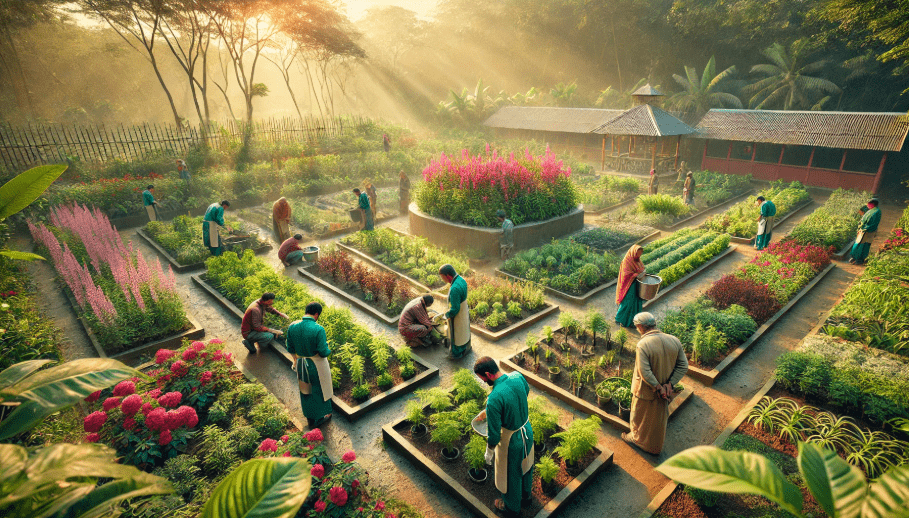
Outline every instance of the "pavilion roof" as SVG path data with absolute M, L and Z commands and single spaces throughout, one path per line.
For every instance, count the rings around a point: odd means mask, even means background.
M 594 129 L 592 133 L 613 135 L 660 136 L 666 136 L 685 135 L 697 131 L 673 115 L 655 106 L 648 104 L 642 104 L 626 111 L 620 116 Z
M 650 97 L 663 96 L 664 94 L 660 92 L 648 83 L 632 93 L 632 96 L 645 96 Z
M 900 151 L 909 131 L 909 116 L 904 113 L 879 112 L 772 111 L 768 110 L 711 109 L 698 124 L 696 137 L 709 139 L 794 145 L 818 146 L 831 148 L 886 151 Z
M 499 128 L 574 133 L 589 133 L 595 128 L 621 115 L 625 110 L 581 108 L 537 107 L 506 106 L 501 108 L 486 120 L 482 125 Z

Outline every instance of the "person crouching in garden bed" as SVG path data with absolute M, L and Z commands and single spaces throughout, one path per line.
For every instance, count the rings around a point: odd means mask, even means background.
M 425 294 L 410 301 L 405 307 L 400 316 L 397 328 L 409 347 L 428 347 L 442 342 L 442 336 L 437 330 L 428 314 L 428 309 L 434 302 L 434 296 Z
M 642 311 L 644 301 L 638 296 L 639 284 L 635 281 L 644 277 L 646 268 L 641 260 L 643 249 L 640 245 L 633 245 L 628 251 L 622 261 L 618 276 L 616 295 L 617 312 L 614 320 L 624 327 L 631 327 L 635 315 Z
M 279 258 L 285 267 L 289 266 L 292 264 L 302 262 L 303 258 L 303 252 L 300 245 L 303 239 L 302 234 L 297 234 L 285 240 L 281 245 L 278 251 Z
M 258 344 L 260 348 L 270 345 L 272 341 L 283 334 L 282 330 L 268 328 L 264 326 L 264 313 L 267 312 L 277 315 L 285 319 L 290 318 L 286 315 L 273 307 L 275 297 L 275 293 L 265 292 L 261 298 L 253 302 L 245 311 L 241 324 L 241 334 L 244 338 L 242 342 L 245 348 L 253 355 L 257 350 L 255 344 Z

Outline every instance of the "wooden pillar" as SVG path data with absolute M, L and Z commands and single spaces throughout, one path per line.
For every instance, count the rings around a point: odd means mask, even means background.
M 840 166 L 838 171 L 841 172 L 842 172 L 844 167 L 847 155 L 848 150 L 844 150 L 843 155 Z
M 657 151 L 657 142 L 654 142 L 653 146 L 652 157 L 651 166 L 651 170 L 655 170 L 655 162 Z
M 786 147 L 786 145 L 782 145 L 781 151 L 778 162 L 778 166 L 780 166 L 782 163 L 783 158 Z
M 733 145 L 733 143 L 734 142 L 730 141 L 728 148 L 726 161 L 728 162 L 731 158 L 731 154 Z
M 707 154 L 707 150 L 709 142 L 709 139 L 707 139 L 706 138 L 703 152 L 701 168 L 706 169 L 704 162 L 706 160 Z
M 755 160 L 756 154 L 756 145 L 757 143 L 756 142 L 752 144 L 752 151 L 751 160 L 752 164 Z
M 615 153 L 615 136 L 610 136 L 610 154 L 612 157 Z
M 604 134 L 602 138 L 601 159 L 601 170 L 605 170 L 605 142 L 606 138 Z
M 675 154 L 674 169 L 678 169 L 680 143 L 681 135 L 677 135 L 677 142 L 675 150 Z
M 808 163 L 806 167 L 806 172 L 805 179 L 803 183 L 808 186 L 808 181 L 810 173 L 810 170 L 813 162 L 813 158 L 816 148 L 817 147 L 812 147 L 812 150 L 810 154 Z
M 872 189 L 872 194 L 877 194 L 880 184 L 881 179 L 887 156 L 887 153 L 885 152 L 882 157 L 878 170 L 876 174 Z
M 629 136 L 629 157 L 633 156 L 634 140 L 634 136 Z

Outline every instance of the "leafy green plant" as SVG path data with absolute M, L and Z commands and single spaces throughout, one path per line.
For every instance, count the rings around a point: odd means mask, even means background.
M 601 334 L 608 332 L 609 329 L 609 325 L 606 319 L 601 312 L 597 311 L 595 308 L 591 308 L 586 314 L 585 319 L 586 327 L 592 332 L 591 347 L 596 343 L 596 338 L 597 334 Z
M 597 432 L 600 427 L 601 421 L 599 417 L 593 415 L 583 420 L 574 419 L 565 431 L 554 434 L 552 436 L 558 438 L 562 441 L 553 451 L 574 466 L 595 447 L 597 443 Z
M 522 308 L 520 304 L 516 301 L 512 301 L 508 303 L 506 311 L 508 315 L 513 318 L 520 318 L 522 312 Z
M 295 515 L 309 494 L 312 479 L 309 463 L 301 459 L 290 457 L 270 458 L 249 460 L 228 475 L 215 489 L 202 511 L 202 518 L 237 518 L 268 515 L 277 518 L 289 518 Z
M 439 387 L 434 387 L 430 389 L 420 389 L 415 392 L 422 405 L 429 405 L 434 411 L 439 412 L 449 409 L 452 405 L 452 399 L 449 392 Z
M 612 393 L 613 400 L 623 407 L 621 408 L 630 409 L 632 401 L 632 394 L 630 388 L 623 386 L 619 386 L 621 387 L 616 388 Z
M 354 386 L 352 393 L 352 397 L 357 400 L 363 400 L 369 397 L 370 393 L 370 383 L 364 383 Z
M 756 223 L 759 213 L 759 209 L 755 203 L 755 198 L 751 197 L 734 205 L 723 213 L 712 216 L 705 221 L 704 227 L 715 232 L 728 233 L 736 237 L 749 238 L 756 236 Z M 767 189 L 762 190 L 759 194 L 774 203 L 777 208 L 776 218 L 782 218 L 798 205 L 810 200 L 810 196 L 804 186 L 796 181 L 789 184 L 780 181 L 771 184 Z
M 558 426 L 558 413 L 553 410 L 548 410 L 548 406 L 546 400 L 541 396 L 534 396 L 528 400 L 529 421 L 534 432 L 534 442 L 539 445 L 543 444 L 545 441 Z
M 21 173 L 4 184 L 0 188 L 0 222 L 20 212 L 37 200 L 66 169 L 68 165 L 60 164 L 36 166 Z M 43 260 L 43 257 L 29 252 L 15 251 L 4 248 L 0 251 L 0 255 L 14 260 Z
M 712 326 L 708 326 L 705 328 L 702 324 L 698 323 L 695 329 L 692 339 L 692 360 L 697 363 L 705 365 L 710 364 L 715 361 L 720 354 L 727 349 L 726 340 L 722 333 Z
M 623 348 L 627 341 L 628 337 L 628 333 L 626 329 L 620 327 L 614 334 L 613 332 L 612 341 L 619 345 L 619 349 Z
M 458 369 L 452 376 L 454 384 L 453 392 L 455 401 L 459 403 L 471 400 L 483 401 L 486 396 L 486 390 L 477 379 L 473 372 L 467 369 Z
M 869 485 L 859 468 L 850 466 L 833 451 L 808 443 L 799 443 L 798 464 L 800 473 L 809 490 L 828 516 L 885 517 L 898 517 L 909 505 L 909 467 L 893 468 Z M 657 467 L 658 471 L 677 482 L 703 490 L 740 494 L 753 494 L 769 499 L 794 516 L 803 517 L 803 499 L 798 487 L 788 480 L 774 463 L 762 455 L 749 452 L 727 452 L 714 447 L 698 446 L 675 455 Z
M 691 212 L 691 207 L 680 198 L 665 194 L 646 195 L 642 194 L 636 198 L 636 207 L 638 212 L 643 213 L 654 213 L 667 214 L 673 217 L 677 217 Z
M 427 422 L 427 418 L 424 411 L 424 406 L 421 400 L 413 399 L 407 402 L 406 406 L 407 416 L 407 420 L 415 426 L 420 425 L 425 425 Z
M 485 326 L 490 329 L 494 329 L 506 323 L 507 321 L 507 316 L 505 312 L 499 311 L 493 311 L 484 321 Z
M 550 326 L 544 326 L 543 331 L 545 339 L 547 343 L 551 344 L 553 340 L 553 328 Z
M 502 267 L 503 271 L 532 282 L 571 294 L 582 294 L 615 278 L 618 272 L 619 258 L 609 252 L 600 254 L 574 241 L 569 240 L 555 240 L 548 244 L 519 253 L 514 257 L 506 261 Z
M 484 468 L 485 462 L 486 440 L 481 436 L 474 434 L 464 449 L 464 458 L 469 467 L 475 470 L 479 470 Z
M 548 484 L 552 482 L 559 473 L 560 469 L 551 456 L 547 456 L 540 459 L 540 460 L 535 466 L 535 471 L 540 477 L 542 481 Z
M 430 421 L 432 428 L 430 437 L 432 442 L 440 443 L 447 451 L 452 450 L 454 443 L 464 435 L 463 425 L 450 412 L 443 412 L 431 416 Z
M 384 390 L 390 388 L 394 384 L 394 380 L 391 374 L 387 372 L 384 372 L 376 378 L 376 383 L 379 388 Z

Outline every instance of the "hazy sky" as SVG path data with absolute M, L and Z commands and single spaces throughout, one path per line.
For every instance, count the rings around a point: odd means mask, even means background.
M 416 12 L 419 17 L 424 18 L 429 18 L 431 12 L 437 4 L 437 0 L 345 0 L 346 8 L 349 18 L 353 21 L 357 21 L 362 18 L 367 10 L 374 7 L 389 6 L 399 6 Z

